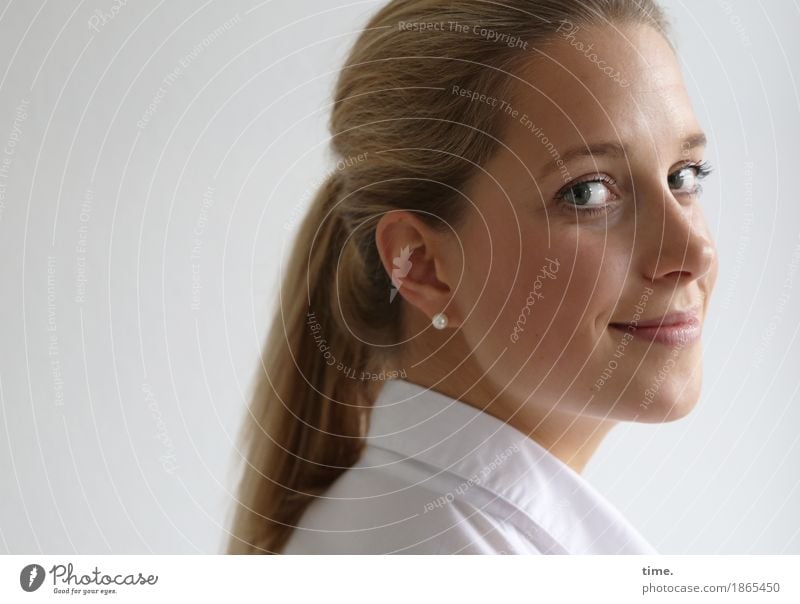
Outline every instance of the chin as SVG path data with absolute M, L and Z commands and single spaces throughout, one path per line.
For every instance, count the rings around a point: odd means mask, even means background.
M 676 421 L 685 417 L 696 407 L 700 394 L 700 379 L 695 379 L 690 382 L 679 380 L 674 380 L 669 383 L 662 384 L 658 392 L 642 397 L 632 402 L 635 406 L 632 411 L 636 421 L 644 423 L 666 423 Z

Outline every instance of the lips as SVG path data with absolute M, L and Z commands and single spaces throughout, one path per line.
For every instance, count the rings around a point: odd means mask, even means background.
M 698 315 L 699 305 L 686 310 L 673 312 L 658 318 L 642 320 L 637 322 L 621 323 L 611 323 L 610 327 L 628 332 L 634 336 L 669 345 L 682 345 L 699 339 L 702 326 Z

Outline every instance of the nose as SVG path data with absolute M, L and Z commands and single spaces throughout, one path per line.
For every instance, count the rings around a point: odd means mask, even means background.
M 708 231 L 698 199 L 694 197 L 676 197 L 666 182 L 651 193 L 644 202 L 636 205 L 640 209 L 639 216 L 638 235 L 644 250 L 642 269 L 647 279 L 654 282 L 661 281 L 688 282 L 702 278 L 711 270 L 716 259 L 716 249 Z

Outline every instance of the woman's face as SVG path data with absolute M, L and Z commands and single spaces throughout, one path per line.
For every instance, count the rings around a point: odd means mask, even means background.
M 498 100 L 496 106 L 506 120 L 505 145 L 474 179 L 467 191 L 473 205 L 455 243 L 466 262 L 452 294 L 451 306 L 464 321 L 459 327 L 479 363 L 498 387 L 527 405 L 541 403 L 548 409 L 623 420 L 667 421 L 684 416 L 697 401 L 702 380 L 700 338 L 669 342 L 652 337 L 654 329 L 615 327 L 614 323 L 642 322 L 694 308 L 702 325 L 717 275 L 716 251 L 702 212 L 702 199 L 697 189 L 704 153 L 702 131 L 693 112 L 673 50 L 655 29 L 639 25 L 597 28 L 562 24 L 556 41 L 529 64 L 513 98 Z

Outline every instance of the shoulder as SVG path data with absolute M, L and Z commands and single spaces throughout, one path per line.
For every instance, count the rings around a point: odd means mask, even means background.
M 390 452 L 368 447 L 358 464 L 344 472 L 322 497 L 315 499 L 306 510 L 283 550 L 284 554 L 473 554 L 538 553 L 530 542 L 513 525 L 460 497 L 454 497 L 450 487 L 456 483 L 453 476 L 412 459 L 403 459 Z

